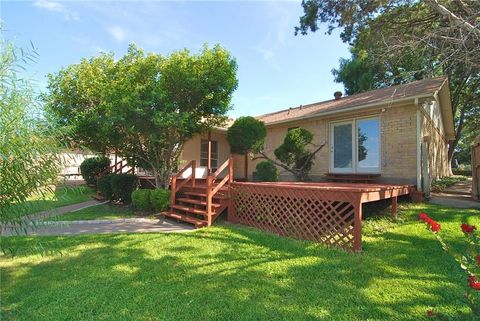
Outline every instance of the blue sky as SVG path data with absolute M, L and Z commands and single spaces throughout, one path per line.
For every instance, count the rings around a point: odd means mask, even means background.
M 46 75 L 68 65 L 76 63 L 83 57 L 89 57 L 103 51 L 112 51 L 118 57 L 125 53 L 129 43 L 133 42 L 147 51 L 166 55 L 175 50 L 186 48 L 197 52 L 204 42 L 212 45 L 218 43 L 227 48 L 237 60 L 239 85 L 233 98 L 234 109 L 230 112 L 230 116 L 256 115 L 333 98 L 333 91 L 344 89 L 342 85 L 334 82 L 331 70 L 337 67 L 339 58 L 349 56 L 348 47 L 340 41 L 338 34 L 326 35 L 321 31 L 304 36 L 294 36 L 294 29 L 302 12 L 300 1 L 266 1 L 160 2 L 65 1 L 39 0 L 35 1 L 1 1 L 0 7 L 4 28 L 4 38 L 13 39 L 18 46 L 25 46 L 32 40 L 39 54 L 37 63 L 29 67 L 29 74 L 37 83 L 39 90 L 44 90 L 46 85 Z

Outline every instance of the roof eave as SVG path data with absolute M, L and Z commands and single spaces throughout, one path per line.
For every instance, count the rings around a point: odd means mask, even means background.
M 294 122 L 302 120 L 313 119 L 342 113 L 364 109 L 372 108 L 377 107 L 388 104 L 390 102 L 382 101 L 380 102 L 360 105 L 343 109 L 334 110 L 322 112 L 315 113 L 310 115 L 307 115 L 289 119 L 271 122 L 265 122 L 266 126 L 270 126 L 275 125 L 287 123 Z M 395 104 L 407 102 L 411 100 L 427 98 L 434 97 L 434 93 L 430 93 L 426 94 L 407 97 L 399 99 L 394 99 L 392 103 Z

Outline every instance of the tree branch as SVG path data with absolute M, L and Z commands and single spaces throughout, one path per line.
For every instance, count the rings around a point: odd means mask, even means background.
M 456 15 L 444 6 L 439 3 L 438 4 L 438 0 L 425 0 L 425 3 L 432 9 L 448 19 L 449 21 L 454 23 L 469 32 L 473 32 L 475 34 L 479 37 L 480 37 L 480 29 L 477 28 L 462 18 Z

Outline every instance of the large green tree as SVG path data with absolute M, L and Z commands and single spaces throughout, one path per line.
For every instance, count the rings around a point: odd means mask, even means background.
M 352 58 L 341 60 L 339 69 L 334 71 L 337 81 L 344 83 L 347 93 L 351 94 L 433 76 L 448 75 L 452 96 L 453 113 L 455 120 L 456 138 L 449 144 L 449 159 L 453 159 L 454 153 L 462 139 L 464 130 L 468 131 L 466 137 L 472 137 L 471 131 L 478 133 L 479 129 L 474 123 L 479 114 L 480 98 L 479 86 L 480 82 L 480 30 L 480 1 L 468 0 L 457 1 L 427 0 L 423 1 L 407 0 L 310 0 L 302 2 L 305 14 L 300 19 L 300 24 L 296 29 L 296 33 L 306 34 L 310 31 L 316 31 L 322 23 L 328 25 L 328 32 L 340 27 L 342 40 L 351 44 Z
M 232 95 L 237 86 L 236 72 L 237 68 L 236 62 L 226 50 L 218 45 L 211 48 L 205 47 L 197 54 L 192 54 L 187 50 L 177 51 L 168 56 L 163 56 L 156 54 L 147 54 L 132 44 L 126 55 L 116 61 L 111 54 L 103 54 L 99 56 L 68 67 L 49 77 L 49 87 L 50 93 L 47 98 L 48 108 L 61 125 L 69 128 L 69 139 L 96 151 L 115 151 L 128 159 L 131 163 L 152 171 L 155 175 L 157 187 L 167 187 L 172 171 L 176 169 L 184 142 L 209 128 L 223 124 L 229 109 Z
M 57 181 L 57 176 L 60 171 L 61 159 L 58 153 L 59 145 L 55 134 L 42 116 L 42 106 L 38 103 L 38 98 L 29 80 L 22 77 L 20 70 L 24 70 L 37 57 L 34 48 L 25 50 L 15 47 L 13 43 L 5 41 L 0 41 L 0 181 L 0 227 L 7 225 L 19 231 L 23 229 L 28 222 L 23 216 L 29 212 L 35 211 L 28 199 L 34 194 L 38 200 L 51 193 Z

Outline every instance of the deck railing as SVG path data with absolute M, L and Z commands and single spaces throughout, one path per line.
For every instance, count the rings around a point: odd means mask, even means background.
M 233 181 L 233 157 L 231 157 L 226 161 L 212 174 L 207 176 L 207 180 L 206 181 L 207 185 L 206 204 L 207 216 L 208 226 L 211 226 L 212 222 L 212 200 L 219 190 L 228 183 L 229 186 Z M 228 174 L 214 187 L 215 182 L 221 173 L 228 168 Z
M 171 184 L 171 206 L 173 207 L 175 204 L 176 193 L 186 184 L 191 181 L 191 187 L 195 187 L 196 180 L 195 178 L 196 166 L 196 162 L 197 161 L 193 160 L 188 163 L 178 172 L 172 177 Z M 193 169 L 192 170 L 190 175 L 177 185 L 177 179 L 189 168 Z

